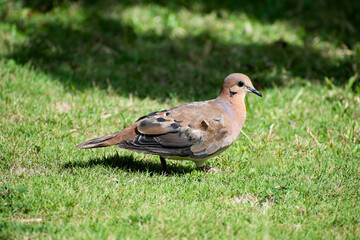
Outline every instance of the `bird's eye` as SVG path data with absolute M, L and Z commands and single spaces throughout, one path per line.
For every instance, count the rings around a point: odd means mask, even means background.
M 244 82 L 240 81 L 239 80 L 238 85 L 239 87 L 243 87 L 244 86 Z

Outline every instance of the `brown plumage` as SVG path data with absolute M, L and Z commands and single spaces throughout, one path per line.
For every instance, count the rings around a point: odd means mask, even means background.
M 238 73 L 234 73 L 225 78 L 219 96 L 215 99 L 206 101 L 189 103 L 166 110 L 151 113 L 138 119 L 134 124 L 118 132 L 99 138 L 83 142 L 75 147 L 82 149 L 89 148 L 105 147 L 115 145 L 121 148 L 154 155 L 159 155 L 165 172 L 166 168 L 165 158 L 194 161 L 199 169 L 217 171 L 209 167 L 205 167 L 204 164 L 207 159 L 220 153 L 230 146 L 239 134 L 244 124 L 246 116 L 246 109 L 244 99 L 246 95 L 249 91 L 262 97 L 261 93 L 254 89 L 250 79 L 246 75 Z

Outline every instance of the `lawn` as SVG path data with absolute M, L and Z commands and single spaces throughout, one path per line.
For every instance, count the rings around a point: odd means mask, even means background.
M 360 4 L 355 1 L 242 1 L 168 1 L 90 1 L 0 0 L 0 239 L 360 239 L 360 30 Z M 121 130 L 145 114 L 189 102 L 215 98 L 225 77 L 232 72 L 241 72 L 248 75 L 264 98 L 247 95 L 247 119 L 243 131 L 231 147 L 220 155 L 209 160 L 207 164 L 227 172 L 223 174 L 199 172 L 192 162 L 168 161 L 169 175 L 164 175 L 158 157 L 125 151 L 115 147 L 80 151 L 74 147 L 83 141 Z

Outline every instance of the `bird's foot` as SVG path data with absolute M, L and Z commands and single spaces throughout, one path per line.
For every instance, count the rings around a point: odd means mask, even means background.
M 206 166 L 201 166 L 203 167 L 199 167 L 199 170 L 206 172 L 221 173 L 226 173 L 222 171 L 212 167 Z

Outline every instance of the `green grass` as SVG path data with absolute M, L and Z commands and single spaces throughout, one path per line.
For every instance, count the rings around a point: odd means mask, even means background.
M 342 3 L 323 1 L 306 1 L 292 2 L 264 1 L 262 5 L 245 0 L 241 6 L 235 1 L 190 1 L 172 1 L 167 5 L 160 1 L 133 1 L 126 3 L 114 1 L 0 1 L 0 239 L 139 239 L 360 239 L 360 233 L 360 69 L 359 4 L 354 2 Z M 265 97 L 247 96 L 248 116 L 243 132 L 226 152 L 208 161 L 209 165 L 232 173 L 216 174 L 197 172 L 192 162 L 169 161 L 170 175 L 164 176 L 158 157 L 111 148 L 78 151 L 74 146 L 84 140 L 118 131 L 145 114 L 187 102 L 216 98 L 224 77 L 231 72 L 247 73 Z

